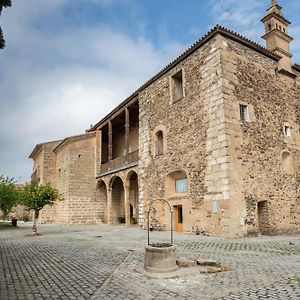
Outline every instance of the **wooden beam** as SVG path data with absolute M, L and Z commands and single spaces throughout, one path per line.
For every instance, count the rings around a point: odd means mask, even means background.
M 125 150 L 125 154 L 126 156 L 129 152 L 129 128 L 130 130 L 129 110 L 127 106 L 125 109 L 125 144 L 124 146 Z
M 113 122 L 109 121 L 108 126 L 108 159 L 109 161 L 112 160 L 112 137 L 113 139 L 112 132 L 112 123 Z

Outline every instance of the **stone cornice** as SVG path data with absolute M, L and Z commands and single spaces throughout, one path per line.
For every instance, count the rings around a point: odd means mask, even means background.
M 263 19 L 262 17 L 261 22 L 264 22 L 262 23 L 266 22 L 273 17 L 276 18 L 282 22 L 286 25 L 290 25 L 291 23 L 291 22 L 287 20 L 287 19 L 282 16 L 278 14 L 273 12 L 273 13 L 266 15 Z

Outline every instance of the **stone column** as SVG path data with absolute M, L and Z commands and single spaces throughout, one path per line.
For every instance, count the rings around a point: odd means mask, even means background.
M 107 222 L 108 224 L 112 224 L 113 223 L 112 220 L 112 189 L 113 188 L 109 187 L 107 193 Z
M 126 226 L 129 226 L 130 224 L 130 183 L 128 182 L 127 181 L 124 185 L 124 190 L 125 212 L 125 222 Z

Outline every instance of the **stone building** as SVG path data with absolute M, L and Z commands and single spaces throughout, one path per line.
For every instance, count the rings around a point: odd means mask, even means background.
M 197 231 L 229 237 L 260 233 L 269 234 L 300 231 L 300 65 L 292 63 L 289 44 L 292 40 L 288 33 L 289 21 L 284 17 L 281 7 L 273 0 L 262 21 L 265 27 L 266 48 L 232 31 L 220 26 L 214 28 L 127 98 L 109 114 L 101 120 L 84 134 L 36 146 L 30 156 L 34 161 L 34 172 L 41 181 L 49 180 L 63 192 L 66 199 L 51 209 L 47 208 L 42 212 L 43 220 L 64 223 L 137 223 L 142 227 L 146 226 L 146 214 L 149 203 L 162 199 L 170 202 L 174 216 L 174 228 L 178 231 L 190 232 Z M 157 201 L 152 215 L 152 226 L 161 229 L 170 229 L 170 217 L 168 207 Z

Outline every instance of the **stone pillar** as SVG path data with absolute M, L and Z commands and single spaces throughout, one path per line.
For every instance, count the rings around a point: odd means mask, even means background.
M 112 187 L 109 187 L 107 193 L 108 193 L 107 196 L 107 222 L 108 224 L 112 224 L 113 223 L 112 220 Z
M 108 126 L 108 159 L 109 161 L 112 160 L 112 123 L 113 122 L 109 121 Z
M 129 151 L 129 131 L 130 127 L 129 114 L 129 110 L 126 106 L 125 111 L 125 142 L 124 149 L 125 155 L 128 155 Z
M 130 224 L 130 184 L 129 182 L 125 182 L 124 187 L 124 196 L 125 206 L 125 222 L 126 226 L 129 226 Z

